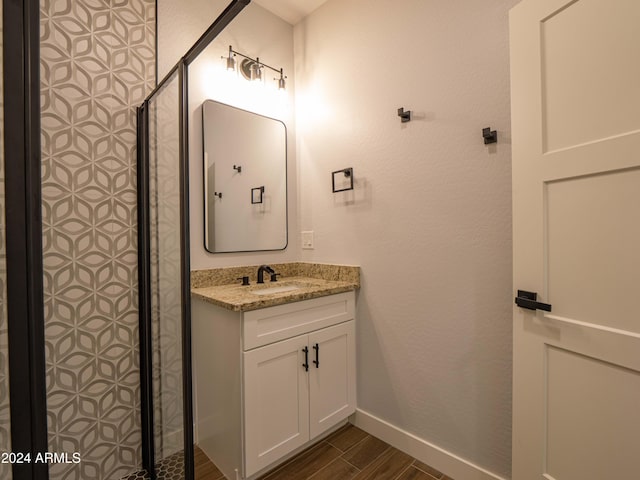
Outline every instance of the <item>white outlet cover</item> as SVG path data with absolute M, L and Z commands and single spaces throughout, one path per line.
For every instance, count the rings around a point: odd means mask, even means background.
M 305 249 L 313 249 L 314 247 L 314 240 L 313 231 L 303 231 L 302 233 L 301 231 L 302 243 L 302 248 Z

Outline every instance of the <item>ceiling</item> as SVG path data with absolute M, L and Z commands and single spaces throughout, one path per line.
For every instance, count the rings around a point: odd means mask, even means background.
M 252 0 L 257 4 L 273 13 L 293 25 L 309 14 L 328 0 Z

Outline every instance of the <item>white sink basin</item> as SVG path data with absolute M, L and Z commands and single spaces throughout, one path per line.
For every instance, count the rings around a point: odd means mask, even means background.
M 300 287 L 295 285 L 278 285 L 280 286 L 275 286 L 262 289 L 256 290 L 249 292 L 256 295 L 269 295 L 279 293 L 294 291 L 300 289 Z

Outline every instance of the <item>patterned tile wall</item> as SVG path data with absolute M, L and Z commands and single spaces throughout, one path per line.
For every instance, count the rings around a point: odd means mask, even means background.
M 135 173 L 136 126 L 135 109 L 155 85 L 155 0 L 41 0 L 41 55 L 43 238 L 49 451 L 81 454 L 81 463 L 52 465 L 50 470 L 52 480 L 117 479 L 140 468 L 141 456 L 137 289 L 136 178 Z
M 0 0 L 0 452 L 10 451 L 10 424 L 8 362 L 8 337 L 6 307 L 6 246 L 5 242 L 6 234 L 5 218 L 4 185 L 5 181 L 4 172 L 4 127 L 3 116 L 4 112 L 3 77 L 3 49 L 2 12 L 3 2 Z M 11 480 L 12 474 L 10 465 L 0 463 L 0 479 Z

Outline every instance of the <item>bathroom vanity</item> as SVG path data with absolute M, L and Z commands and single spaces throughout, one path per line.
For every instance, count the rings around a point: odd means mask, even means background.
M 299 275 L 284 275 L 279 281 L 256 285 L 254 279 L 248 287 L 237 284 L 217 285 L 192 288 L 192 315 L 194 371 L 195 436 L 199 446 L 229 479 L 252 479 L 274 467 L 281 461 L 315 441 L 345 421 L 355 410 L 356 402 L 355 379 L 355 290 L 359 285 L 359 280 L 335 280 Z

